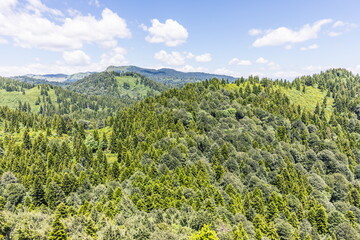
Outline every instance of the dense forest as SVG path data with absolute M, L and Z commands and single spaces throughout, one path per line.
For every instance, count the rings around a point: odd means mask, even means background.
M 145 97 L 149 96 L 153 96 L 169 88 L 163 84 L 149 79 L 137 73 L 132 72 L 120 73 L 108 71 L 99 73 L 95 73 L 88 76 L 71 84 L 68 88 L 69 90 L 88 95 L 103 96 L 110 96 L 118 98 L 127 99 L 134 99 L 139 100 Z
M 167 89 L 155 84 L 158 92 L 138 101 L 115 95 L 121 76 L 109 77 L 111 86 L 103 86 L 110 94 L 82 94 L 56 86 L 21 83 L 4 79 L 0 79 L 1 97 L 16 93 L 21 100 L 32 94 L 34 103 L 29 100 L 16 104 L 1 101 L 0 114 L 0 239 L 191 239 L 255 240 L 276 239 L 307 240 L 336 239 L 355 240 L 360 238 L 360 77 L 344 69 L 331 69 L 317 75 L 300 77 L 291 82 L 257 77 L 241 78 L 233 82 L 215 79 L 188 84 L 181 88 Z M 153 82 L 140 82 L 144 77 L 132 75 L 144 86 Z

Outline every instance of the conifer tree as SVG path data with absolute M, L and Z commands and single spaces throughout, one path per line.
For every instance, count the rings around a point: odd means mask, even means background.
M 29 134 L 29 130 L 30 129 L 26 128 L 23 135 L 23 140 L 24 148 L 27 149 L 31 149 L 32 145 Z
M 233 238 L 236 240 L 249 240 L 249 237 L 243 226 L 244 225 L 240 222 L 236 228 L 233 232 Z
M 56 215 L 54 220 L 52 223 L 52 228 L 49 234 L 48 240 L 66 240 L 68 239 L 67 234 L 67 230 L 64 224 L 61 222 L 60 217 L 61 216 Z

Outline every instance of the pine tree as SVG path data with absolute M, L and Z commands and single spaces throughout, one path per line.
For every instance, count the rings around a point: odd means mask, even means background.
M 233 238 L 236 240 L 249 240 L 249 237 L 243 226 L 244 225 L 240 222 L 236 228 L 233 232 Z
M 92 219 L 90 217 L 86 222 L 85 232 L 92 237 L 95 237 L 96 235 L 97 229 L 96 225 Z
M 29 134 L 29 130 L 30 129 L 26 128 L 23 135 L 23 140 L 24 148 L 27 149 L 31 149 L 32 145 Z
M 48 240 L 66 240 L 68 239 L 67 234 L 67 230 L 64 224 L 61 222 L 60 217 L 61 216 L 55 216 L 55 218 L 52 224 L 52 228 L 50 233 L 49 236 Z
M 43 204 L 46 204 L 45 197 L 45 192 L 43 186 L 39 177 L 37 175 L 34 180 L 32 189 L 31 194 L 33 201 L 35 205 L 35 206 L 39 206 Z
M 57 207 L 55 211 L 55 213 L 58 217 L 62 218 L 66 218 L 68 215 L 68 208 L 62 201 Z
M 320 206 L 316 208 L 315 213 L 315 220 L 318 232 L 321 234 L 324 234 L 328 232 L 328 216 L 324 207 L 322 206 Z

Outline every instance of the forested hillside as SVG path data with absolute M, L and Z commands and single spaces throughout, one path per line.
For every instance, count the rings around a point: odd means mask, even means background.
M 360 239 L 360 78 L 343 69 L 332 69 L 319 74 L 297 78 L 292 82 L 253 77 L 239 79 L 232 83 L 216 79 L 189 84 L 181 89 L 174 88 L 144 99 L 126 107 L 119 107 L 116 113 L 106 115 L 102 125 L 87 125 L 74 115 L 40 114 L 36 111 L 4 107 L 0 109 L 0 239 L 192 239 L 290 239 L 294 240 L 325 239 Z M 25 85 L 18 85 L 16 91 L 27 91 L 36 88 L 50 96 L 60 89 Z M 103 89 L 111 95 L 117 91 Z M 11 83 L 1 87 L 9 90 Z M 45 103 L 40 96 L 41 104 Z
M 71 91 L 64 89 L 64 88 L 47 84 L 41 84 L 37 85 L 4 78 L 0 78 L 0 106 L 6 106 L 12 109 L 17 109 L 21 111 L 26 112 L 49 116 L 60 115 L 70 117 L 74 119 L 90 120 L 94 122 L 101 122 L 114 113 L 118 109 L 123 106 L 127 106 L 135 101 L 131 99 L 120 99 L 108 95 L 100 96 L 92 96 Z
M 138 100 L 148 96 L 153 96 L 168 88 L 164 85 L 155 81 L 149 79 L 139 74 L 129 72 L 120 74 L 116 72 L 106 72 L 95 73 L 73 83 L 68 87 L 69 90 L 81 93 L 88 95 L 103 96 L 110 96 L 118 98 L 127 99 L 136 99 Z

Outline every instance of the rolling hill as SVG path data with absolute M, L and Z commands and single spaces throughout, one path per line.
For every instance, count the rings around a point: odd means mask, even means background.
M 153 69 L 142 68 L 134 66 L 110 66 L 104 71 L 108 72 L 127 73 L 137 73 L 146 77 L 152 80 L 163 84 L 179 86 L 188 83 L 203 81 L 209 79 L 215 78 L 228 80 L 231 82 L 237 79 L 233 77 L 225 75 L 212 74 L 200 72 L 183 72 L 172 69 L 166 68 L 161 69 L 157 70 Z M 84 73 L 78 73 L 70 75 L 62 74 L 49 74 L 41 75 L 31 74 L 20 76 L 16 76 L 10 78 L 13 79 L 30 83 L 39 84 L 49 84 L 63 86 L 67 86 L 74 82 L 75 82 L 97 72 L 86 72 Z
M 298 77 L 292 82 L 254 77 L 237 79 L 232 83 L 217 79 L 188 84 L 181 88 L 172 88 L 118 109 L 112 114 L 101 116 L 104 124 L 87 126 L 74 115 L 45 115 L 0 106 L 0 237 L 7 239 L 46 239 L 61 234 L 61 239 L 191 239 L 213 239 L 217 240 L 260 239 L 282 240 L 335 239 L 355 240 L 360 239 L 360 103 L 360 77 L 344 69 L 331 69 L 318 75 Z M 33 85 L 4 79 L 0 84 L 7 94 L 16 93 L 18 97 L 35 94 L 54 96 L 50 85 Z M 107 96 L 118 92 L 119 86 L 142 76 L 118 74 L 102 73 L 109 78 L 103 89 Z M 85 100 L 76 105 L 80 113 L 88 107 Z M 53 87 L 55 95 L 62 88 Z M 64 89 L 64 96 L 73 92 Z
M 0 106 L 5 106 L 11 109 L 16 109 L 21 111 L 49 116 L 60 115 L 66 115 L 75 118 L 90 120 L 93 120 L 105 118 L 115 111 L 119 108 L 133 103 L 133 100 L 129 99 L 121 99 L 109 96 L 91 96 L 71 91 L 58 86 L 47 84 L 32 84 L 0 77 Z
M 141 74 L 150 79 L 164 84 L 177 85 L 182 85 L 187 83 L 196 82 L 212 79 L 212 78 L 225 79 L 229 80 L 230 82 L 236 80 L 233 76 L 221 75 L 213 74 L 198 72 L 182 72 L 172 69 L 164 68 L 159 70 L 142 68 L 134 66 L 111 66 L 106 69 L 106 71 L 113 71 L 121 73 L 129 72 L 133 72 Z
M 121 74 L 116 72 L 110 72 L 106 71 L 99 73 L 95 73 L 88 76 L 69 85 L 67 88 L 69 90 L 81 93 L 88 95 L 103 96 L 110 96 L 118 98 L 129 99 L 134 99 L 138 100 L 148 96 L 153 96 L 158 94 L 162 91 L 169 88 L 163 84 L 157 82 L 149 79 L 139 74 L 126 72 Z

